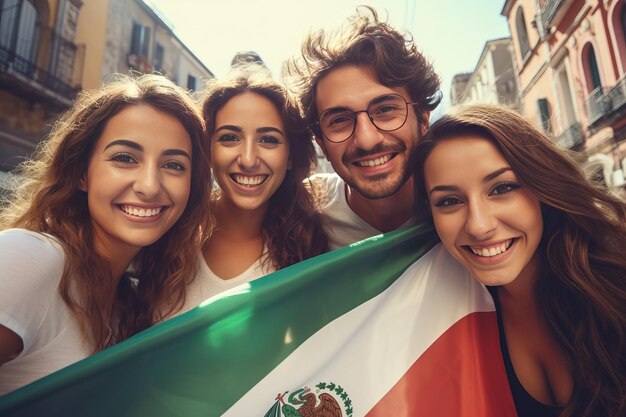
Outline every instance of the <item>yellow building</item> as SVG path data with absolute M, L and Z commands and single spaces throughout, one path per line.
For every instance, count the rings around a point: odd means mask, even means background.
M 207 79 L 213 77 L 212 72 L 178 39 L 168 21 L 148 4 L 141 0 L 86 0 L 81 9 L 76 34 L 77 43 L 85 45 L 85 60 L 81 86 L 86 89 L 96 88 L 116 73 L 126 73 L 130 70 L 148 73 L 157 72 L 166 75 L 180 86 L 194 91 L 199 90 Z

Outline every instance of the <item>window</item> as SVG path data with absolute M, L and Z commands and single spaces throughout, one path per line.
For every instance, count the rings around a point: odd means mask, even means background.
M 188 75 L 187 80 L 187 89 L 195 91 L 196 89 L 196 79 L 194 76 L 190 75 Z
M 550 108 L 548 100 L 546 98 L 542 98 L 538 100 L 538 106 L 541 124 L 544 131 L 550 134 L 552 133 L 551 120 Z
M 36 59 L 39 35 L 39 29 L 38 14 L 37 10 L 31 1 L 9 0 L 0 0 L 0 48 L 12 51 L 21 59 L 33 63 Z
M 525 20 L 523 11 L 521 7 L 517 9 L 516 20 L 516 27 L 519 45 L 521 56 L 523 62 L 530 50 L 528 35 L 526 28 Z
M 149 46 L 150 40 L 150 28 L 137 23 L 133 21 L 133 26 L 131 44 L 131 48 L 130 53 L 137 56 L 148 57 Z
M 592 91 L 601 86 L 601 82 L 596 58 L 595 53 L 593 46 L 589 46 L 587 54 L 588 68 L 590 72 L 590 76 L 591 86 L 590 90 Z
M 164 50 L 163 46 L 158 43 L 156 45 L 155 57 L 154 64 L 155 70 L 160 71 L 163 69 L 164 51 Z

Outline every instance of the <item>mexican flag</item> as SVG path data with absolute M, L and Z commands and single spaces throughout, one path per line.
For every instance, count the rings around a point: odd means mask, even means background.
M 189 417 L 232 416 L 331 417 L 426 416 L 507 417 L 516 415 L 500 353 L 496 316 L 490 296 L 439 244 L 431 228 L 417 225 L 360 242 L 287 268 L 213 298 L 193 310 L 147 330 L 115 346 L 0 398 L 0 416 L 174 416 Z

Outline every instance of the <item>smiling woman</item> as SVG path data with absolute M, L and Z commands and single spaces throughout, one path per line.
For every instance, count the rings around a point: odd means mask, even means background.
M 321 220 L 303 183 L 316 159 L 312 141 L 308 137 L 298 108 L 281 85 L 272 79 L 265 68 L 252 64 L 235 68 L 228 78 L 213 81 L 208 87 L 203 107 L 203 112 L 207 127 L 211 165 L 217 186 L 210 198 L 216 225 L 214 232 L 204 245 L 199 256 L 200 271 L 189 290 L 186 308 L 191 308 L 208 298 L 225 290 L 327 251 L 327 238 L 321 226 Z
M 16 173 L 19 181 L 9 195 L 5 206 L 0 213 L 0 367 L 0 395 L 13 390 L 112 345 L 157 322 L 183 305 L 186 286 L 195 277 L 197 252 L 211 227 L 208 204 L 203 197 L 210 178 L 203 148 L 204 124 L 198 110 L 186 92 L 162 76 L 143 76 L 137 79 L 123 77 L 96 91 L 84 92 L 73 107 L 55 126 L 33 160 L 25 162 Z M 128 269 L 132 263 L 132 273 L 138 284 L 133 289 Z
M 616 417 L 626 415 L 626 262 L 622 253 L 626 247 L 626 204 L 590 183 L 574 161 L 542 133 L 513 111 L 490 105 L 474 105 L 460 108 L 436 121 L 415 151 L 416 207 L 423 220 L 432 220 L 444 246 L 476 279 L 489 287 L 495 302 L 501 334 L 502 356 L 519 416 L 605 416 Z

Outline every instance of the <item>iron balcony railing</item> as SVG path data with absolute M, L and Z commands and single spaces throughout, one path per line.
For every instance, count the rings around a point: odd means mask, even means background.
M 544 6 L 542 13 L 543 21 L 549 25 L 557 13 L 559 9 L 563 4 L 566 0 L 547 0 Z
M 586 104 L 589 120 L 589 124 L 592 125 L 601 119 L 609 117 L 621 109 L 626 103 L 626 75 L 624 75 L 613 87 L 609 88 L 598 87 L 589 94 L 586 99 Z
M 566 129 L 562 134 L 557 137 L 556 141 L 558 145 L 566 149 L 571 149 L 583 143 L 584 139 L 583 131 L 579 122 L 575 122 Z
M 47 52 L 47 55 L 38 60 L 47 62 L 46 67 L 40 67 L 33 60 L 23 57 L 12 48 L 8 48 L 0 43 L 0 72 L 10 75 L 12 74 L 24 77 L 38 84 L 67 99 L 73 99 L 80 89 L 80 79 L 82 71 L 83 50 L 78 46 L 51 31 L 39 39 L 46 40 L 45 44 L 38 47 Z

